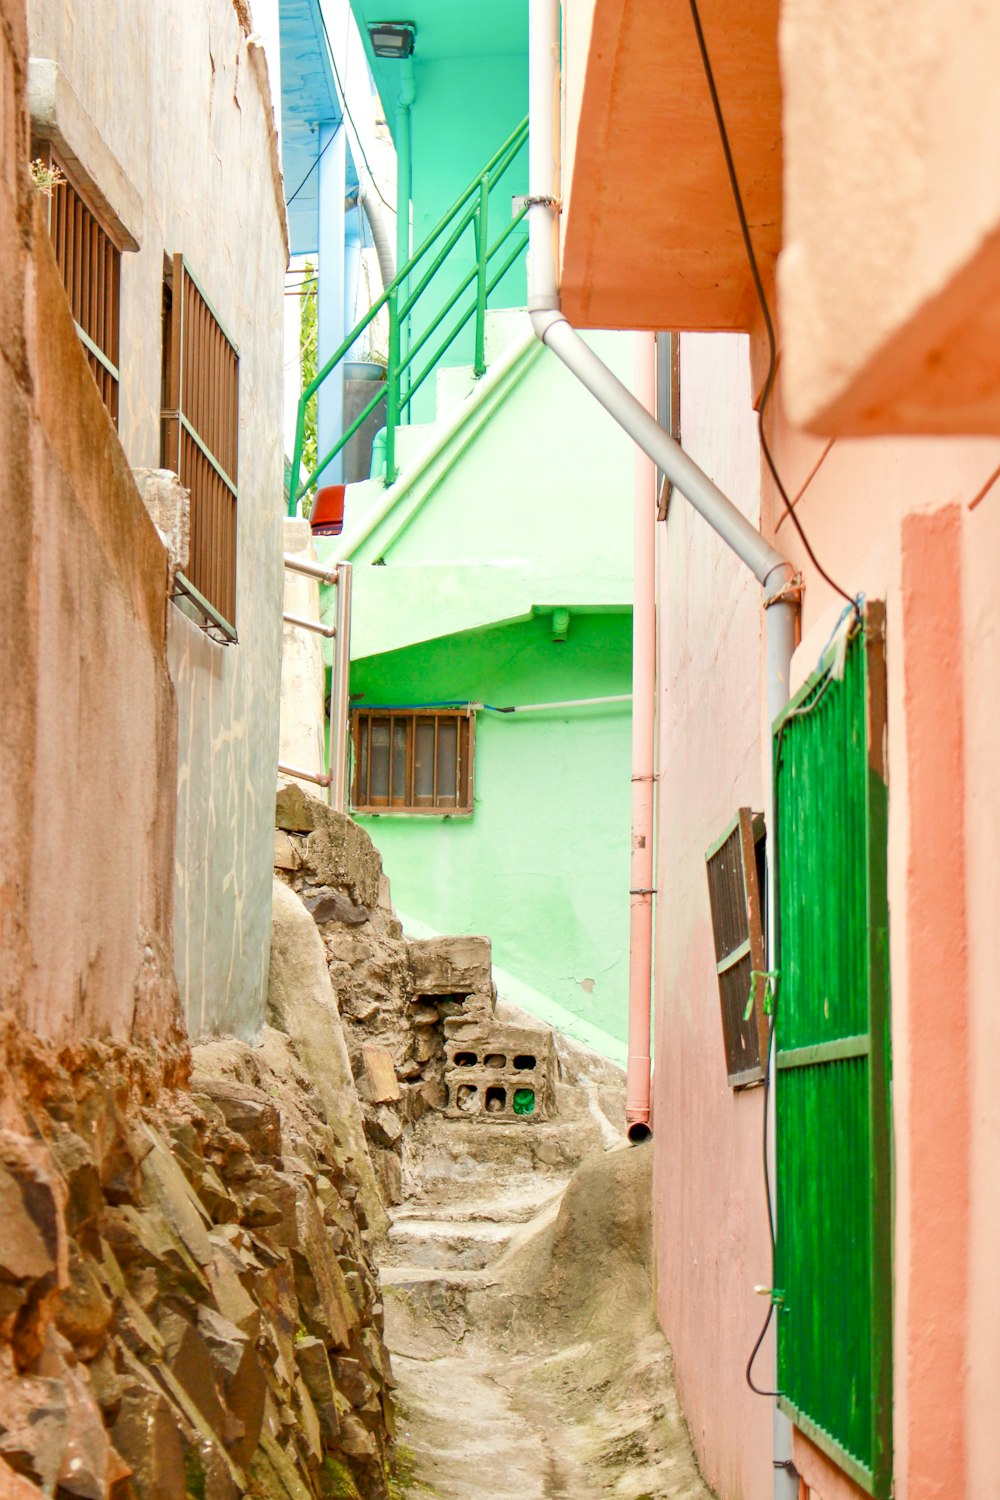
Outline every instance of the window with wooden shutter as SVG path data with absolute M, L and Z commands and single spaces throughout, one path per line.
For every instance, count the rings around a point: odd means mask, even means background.
M 735 1088 L 761 1083 L 765 1075 L 769 1023 L 764 1011 L 766 952 L 763 915 L 764 871 L 764 819 L 747 808 L 741 808 L 725 833 L 708 852 L 706 860 L 728 1084 Z
M 75 185 L 58 156 L 46 145 L 39 158 L 58 175 L 48 200 L 48 225 L 56 260 L 67 294 L 76 329 L 105 406 L 117 428 L 119 408 L 119 368 L 121 250 Z
M 356 710 L 352 715 L 354 767 L 352 803 L 355 810 L 370 813 L 471 814 L 473 810 L 473 766 L 475 719 L 473 710 Z
M 208 631 L 222 641 L 236 641 L 239 384 L 239 353 L 182 256 L 175 255 L 164 291 L 163 354 L 162 465 L 176 472 L 191 496 L 189 558 L 186 570 L 178 576 L 178 587 L 198 610 Z
M 776 1102 L 778 1361 L 780 1404 L 802 1430 L 873 1496 L 889 1496 L 892 1477 L 892 1310 L 888 967 L 886 725 L 883 605 L 870 603 L 837 666 L 814 675 L 775 724 L 777 878 L 780 906 L 775 1034 Z

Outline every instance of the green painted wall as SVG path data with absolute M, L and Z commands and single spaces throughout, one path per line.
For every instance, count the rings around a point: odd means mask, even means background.
M 387 498 L 381 483 L 351 487 L 342 538 L 317 540 L 320 556 L 350 559 L 354 565 L 351 690 L 367 704 L 405 704 L 455 698 L 503 705 L 630 693 L 632 453 L 629 440 L 551 354 L 530 340 L 507 381 L 485 396 L 482 384 L 465 404 L 466 421 L 426 471 L 407 485 L 405 467 L 386 515 L 367 535 L 368 518 Z M 384 858 L 397 904 L 407 916 L 440 932 L 482 932 L 494 939 L 496 963 L 536 994 L 510 996 L 613 1056 L 620 1055 L 626 1016 L 631 713 L 628 704 L 519 716 L 478 715 L 473 819 L 384 816 L 366 821 Z M 632 370 L 632 336 L 602 333 L 587 338 L 626 382 Z M 551 615 L 556 606 L 571 610 L 570 638 L 563 646 L 551 642 Z
M 490 935 L 496 962 L 582 1022 L 585 1039 L 602 1044 L 590 1027 L 624 1041 L 627 1005 L 630 778 L 630 715 L 628 703 L 518 715 L 477 714 L 474 772 L 474 814 L 470 819 L 391 815 L 362 819 L 380 850 L 398 909 L 440 931 Z M 430 642 L 353 663 L 351 688 L 367 704 L 407 704 L 458 698 L 508 705 L 627 693 L 631 686 L 631 615 L 617 614 L 574 615 L 566 643 L 551 642 L 551 616 L 544 615 Z

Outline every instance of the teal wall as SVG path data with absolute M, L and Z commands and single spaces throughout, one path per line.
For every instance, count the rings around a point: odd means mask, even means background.
M 417 26 L 413 66 L 416 95 L 411 111 L 412 157 L 412 245 L 416 249 L 528 112 L 527 0 L 493 0 L 487 7 L 464 0 L 411 0 L 404 15 Z M 419 338 L 475 260 L 470 228 L 412 314 L 413 343 Z M 527 193 L 527 151 L 523 151 L 502 179 L 490 200 L 491 240 L 510 222 L 511 196 Z M 392 134 L 397 137 L 397 104 L 402 73 L 400 62 L 376 58 L 368 52 L 373 74 Z M 526 270 L 523 256 L 503 279 L 489 300 L 495 308 L 523 306 L 526 300 Z M 454 366 L 472 363 L 475 335 L 471 321 L 440 360 L 441 365 Z M 424 422 L 434 417 L 434 380 L 431 374 L 413 401 L 412 420 Z M 385 7 L 373 0 L 350 0 L 366 42 L 366 23 L 386 19 Z M 419 375 L 456 313 L 432 339 L 414 365 L 414 373 Z M 498 253 L 498 266 L 510 244 Z
M 628 703 L 518 715 L 477 714 L 474 771 L 474 815 L 470 818 L 387 815 L 360 818 L 380 850 L 398 909 L 439 931 L 491 936 L 495 962 L 587 1025 L 583 1033 L 592 1042 L 591 1027 L 623 1042 L 626 1028 L 628 961 L 630 769 L 630 710 Z M 458 698 L 506 705 L 628 693 L 631 687 L 631 614 L 573 614 L 567 642 L 553 643 L 549 615 L 448 637 L 353 663 L 351 689 L 368 704 L 414 704 Z
M 413 110 L 413 246 L 417 248 L 527 113 L 527 55 L 520 56 L 447 58 L 417 67 L 417 98 Z M 440 291 L 429 292 L 413 311 L 414 342 L 472 264 L 473 242 L 470 228 L 441 270 Z M 493 241 L 511 219 L 511 195 L 526 195 L 528 188 L 527 149 L 523 149 L 496 187 L 489 204 L 489 241 Z M 523 254 L 492 293 L 489 306 L 498 308 L 526 305 L 526 263 Z M 472 363 L 474 348 L 474 322 L 470 322 L 439 363 L 450 366 Z M 420 391 L 415 416 L 422 421 L 433 412 L 432 387 Z M 527 245 L 526 220 L 515 234 Z M 497 251 L 496 269 L 512 244 Z

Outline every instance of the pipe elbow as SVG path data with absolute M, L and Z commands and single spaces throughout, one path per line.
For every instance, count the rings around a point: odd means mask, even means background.
M 547 337 L 553 327 L 560 323 L 565 323 L 566 319 L 557 306 L 529 306 L 529 316 L 534 333 L 542 343 L 546 343 Z
M 412 58 L 403 60 L 402 67 L 401 87 L 397 99 L 398 106 L 408 111 L 415 101 L 416 95 L 416 82 Z

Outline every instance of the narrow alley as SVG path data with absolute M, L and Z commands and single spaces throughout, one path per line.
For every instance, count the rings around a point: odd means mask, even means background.
M 396 1375 L 398 1432 L 419 1481 L 443 1500 L 552 1500 L 557 1497 L 676 1495 L 681 1500 L 707 1500 L 673 1386 L 669 1350 L 651 1315 L 650 1149 L 624 1144 L 622 1083 L 591 1054 L 560 1045 L 559 1115 L 549 1123 L 495 1127 L 428 1120 L 416 1128 L 408 1153 L 413 1193 L 395 1210 L 381 1279 L 386 1302 L 386 1337 Z
M 874 7 L 865 0 L 409 0 L 404 12 L 358 0 L 0 0 L 0 1500 L 1000 1500 L 994 1416 L 1000 1380 L 1000 1090 L 1000 785 L 995 770 L 1000 704 L 1000 8 L 935 1 Z

